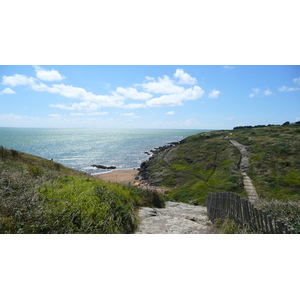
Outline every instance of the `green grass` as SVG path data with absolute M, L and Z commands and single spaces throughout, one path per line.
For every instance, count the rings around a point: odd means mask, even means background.
M 248 173 L 254 184 L 260 197 L 264 199 L 277 199 L 280 201 L 300 200 L 300 140 L 299 125 L 291 125 L 287 126 L 271 126 L 260 128 L 244 129 L 234 130 L 231 137 L 248 146 L 249 151 L 253 154 L 250 159 L 250 167 Z
M 204 205 L 208 193 L 225 191 L 239 194 L 242 198 L 247 198 L 238 168 L 241 156 L 237 148 L 222 138 L 227 136 L 247 146 L 247 150 L 252 154 L 249 161 L 250 165 L 247 173 L 252 180 L 260 198 L 259 206 L 266 210 L 270 216 L 274 215 L 280 219 L 285 220 L 297 230 L 300 230 L 299 221 L 295 216 L 300 214 L 298 206 L 300 202 L 300 133 L 299 124 L 283 126 L 266 126 L 247 128 L 242 128 L 226 131 L 222 130 L 202 133 L 188 137 L 180 145 L 168 149 L 160 153 L 150 162 L 148 168 L 151 180 L 156 184 L 171 188 L 170 195 L 174 200 Z M 233 230 L 232 221 L 228 221 L 227 231 Z
M 137 213 L 140 206 L 164 207 L 165 196 L 149 190 L 144 190 L 132 186 L 101 182 L 84 173 L 67 168 L 63 165 L 34 156 L 0 147 L 0 233 L 93 233 L 132 233 L 138 228 L 138 220 Z
M 169 195 L 177 201 L 204 205 L 206 197 L 208 192 L 228 191 L 235 192 L 244 195 L 244 191 L 242 181 L 242 177 L 238 170 L 238 163 L 240 159 L 240 155 L 238 150 L 226 140 L 221 139 L 228 134 L 226 131 L 215 131 L 210 133 L 206 132 L 186 138 L 183 143 L 175 147 L 172 147 L 163 152 L 159 153 L 149 164 L 149 169 L 151 178 L 155 183 L 172 189 Z M 164 165 L 163 169 L 160 167 Z

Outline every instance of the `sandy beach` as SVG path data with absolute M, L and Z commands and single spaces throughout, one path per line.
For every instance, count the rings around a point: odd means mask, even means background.
M 109 182 L 116 182 L 124 184 L 129 184 L 133 185 L 136 181 L 137 183 L 139 181 L 135 179 L 138 173 L 138 170 L 136 169 L 128 169 L 126 170 L 114 170 L 106 173 L 93 175 L 95 177 L 101 180 Z
M 167 193 L 165 192 L 169 189 L 160 187 L 150 186 L 140 181 L 135 179 L 136 178 L 138 174 L 138 170 L 136 169 L 129 169 L 125 170 L 114 170 L 106 173 L 93 175 L 94 177 L 104 181 L 111 182 L 115 182 L 119 183 L 124 184 L 136 185 L 142 188 L 147 189 L 155 190 L 162 193 Z

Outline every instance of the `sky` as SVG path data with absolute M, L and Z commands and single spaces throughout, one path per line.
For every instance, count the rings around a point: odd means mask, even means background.
M 0 70 L 0 127 L 29 127 L 70 128 L 76 127 L 97 128 L 151 128 L 174 129 L 231 129 L 236 126 L 253 125 L 281 124 L 287 121 L 294 122 L 300 120 L 300 66 L 272 65 L 1 65 Z

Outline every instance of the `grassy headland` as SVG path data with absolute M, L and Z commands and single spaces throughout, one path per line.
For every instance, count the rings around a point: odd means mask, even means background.
M 140 206 L 149 206 L 164 207 L 164 201 L 163 196 L 151 191 L 144 190 L 131 186 L 102 182 L 85 173 L 74 170 L 57 163 L 13 150 L 9 150 L 0 146 L 0 233 L 133 233 L 138 225 L 137 211 Z
M 173 199 L 193 204 L 199 204 L 204 205 L 207 193 L 224 191 L 237 193 L 244 198 L 247 198 L 243 183 L 242 176 L 239 170 L 241 155 L 237 148 L 223 137 L 233 139 L 246 146 L 251 155 L 249 168 L 247 173 L 252 180 L 261 200 L 255 204 L 266 210 L 269 214 L 280 218 L 300 229 L 300 124 L 289 124 L 288 122 L 283 125 L 253 126 L 238 127 L 232 130 L 225 130 L 206 132 L 188 137 L 175 146 L 171 146 L 161 151 L 157 151 L 149 160 L 141 165 L 141 175 L 153 185 L 159 185 L 170 188 L 169 194 Z

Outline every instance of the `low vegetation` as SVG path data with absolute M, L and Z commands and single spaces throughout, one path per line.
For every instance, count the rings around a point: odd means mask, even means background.
M 193 204 L 205 205 L 205 200 L 208 192 L 212 192 L 231 191 L 244 196 L 245 194 L 241 175 L 238 170 L 238 165 L 240 158 L 239 150 L 226 140 L 222 139 L 229 133 L 226 131 L 212 131 L 191 136 L 183 140 L 181 144 L 158 153 L 153 159 L 149 160 L 147 167 L 151 183 L 157 185 L 161 185 L 171 189 L 170 194 L 175 200 Z
M 299 231 L 300 227 L 300 211 L 299 207 L 300 197 L 300 122 L 293 124 L 286 122 L 282 125 L 262 125 L 237 127 L 233 130 L 216 131 L 201 133 L 184 139 L 181 144 L 167 149 L 157 154 L 147 162 L 147 171 L 151 183 L 171 188 L 170 194 L 175 200 L 204 205 L 207 193 L 224 191 L 239 194 L 242 198 L 247 198 L 244 188 L 241 175 L 238 168 L 241 157 L 240 152 L 223 137 L 228 137 L 245 145 L 251 154 L 250 161 L 250 166 L 247 172 L 256 187 L 260 200 L 256 205 L 265 210 L 268 214 L 286 222 Z M 227 232 L 235 228 L 231 223 L 227 222 Z
M 133 233 L 137 228 L 138 224 L 137 211 L 140 206 L 147 206 L 164 207 L 164 196 L 149 190 L 143 190 L 133 186 L 116 184 L 102 182 L 85 173 L 70 169 L 60 164 L 34 156 L 0 147 L 0 233 Z

